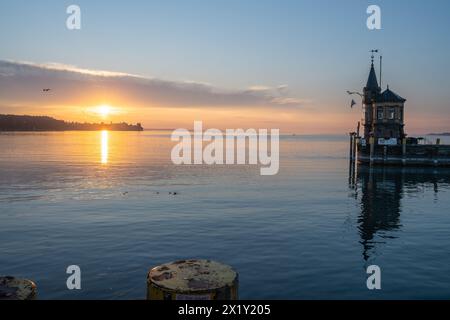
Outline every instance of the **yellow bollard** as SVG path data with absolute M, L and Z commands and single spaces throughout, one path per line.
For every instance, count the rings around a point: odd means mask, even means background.
M 20 279 L 12 277 L 7 276 L 5 277 L 0 277 L 0 300 L 35 300 L 37 293 L 37 288 L 34 282 L 26 279 Z
M 182 260 L 158 266 L 150 270 L 147 277 L 147 300 L 238 300 L 238 274 L 229 266 L 210 260 Z

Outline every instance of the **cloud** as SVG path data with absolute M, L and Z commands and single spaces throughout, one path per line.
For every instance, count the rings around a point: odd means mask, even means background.
M 266 91 L 265 92 L 273 90 L 272 89 L 272 87 L 259 85 L 254 85 L 256 86 L 252 86 L 248 88 L 248 91 L 262 92 Z
M 4 105 L 18 104 L 35 106 L 42 105 L 77 105 L 95 97 L 101 99 L 114 97 L 122 103 L 138 107 L 218 107 L 250 107 L 254 106 L 265 107 L 272 107 L 285 106 L 299 107 L 303 100 L 287 96 L 288 86 L 282 85 L 274 88 L 266 86 L 255 86 L 241 90 L 228 90 L 215 87 L 205 83 L 174 81 L 146 77 L 125 73 L 84 69 L 74 66 L 56 63 L 39 64 L 28 62 L 20 62 L 0 60 L 0 103 Z M 42 88 L 52 88 L 51 92 L 43 95 Z

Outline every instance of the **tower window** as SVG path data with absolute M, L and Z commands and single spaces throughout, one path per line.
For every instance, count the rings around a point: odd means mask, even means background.
M 377 110 L 377 119 L 379 120 L 383 120 L 384 118 L 384 114 L 382 106 L 381 108 L 380 106 Z
M 389 110 L 388 115 L 390 120 L 394 120 L 395 118 L 395 109 L 394 107 L 390 107 Z

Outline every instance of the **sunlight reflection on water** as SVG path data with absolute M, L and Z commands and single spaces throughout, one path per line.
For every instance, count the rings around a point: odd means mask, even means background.
M 107 130 L 103 130 L 101 133 L 101 162 L 102 164 L 106 164 L 108 163 L 108 159 L 109 141 L 109 133 Z
M 144 298 L 145 274 L 151 266 L 185 258 L 211 258 L 232 265 L 240 272 L 240 297 L 245 298 L 333 298 L 370 298 L 375 295 L 365 288 L 367 264 L 378 264 L 382 268 L 383 290 L 374 296 L 380 298 L 448 298 L 450 294 L 449 254 L 450 204 L 450 174 L 442 170 L 357 170 L 354 188 L 349 188 L 347 137 L 280 137 L 280 174 L 270 177 L 261 177 L 257 166 L 176 166 L 171 163 L 170 152 L 173 145 L 168 132 L 102 132 L 35 133 L 0 134 L 0 273 L 31 278 L 38 283 L 40 298 L 108 298 Z M 83 277 L 82 292 L 65 290 L 65 269 L 72 264 L 81 265 Z

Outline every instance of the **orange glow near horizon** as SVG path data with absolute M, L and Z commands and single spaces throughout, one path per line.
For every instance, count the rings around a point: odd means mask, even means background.
M 225 129 L 230 128 L 255 128 L 280 129 L 280 133 L 311 134 L 345 134 L 354 130 L 363 116 L 361 106 L 351 109 L 349 97 L 343 92 L 325 94 L 315 89 L 302 91 L 305 99 L 295 99 L 295 94 L 291 97 L 288 91 L 262 86 L 253 86 L 246 89 L 213 87 L 208 85 L 166 80 L 116 73 L 107 73 L 95 70 L 79 69 L 70 65 L 64 66 L 17 63 L 10 70 L 17 70 L 17 76 L 7 69 L 0 92 L 0 114 L 48 116 L 69 122 L 92 123 L 139 123 L 146 129 L 161 129 L 192 128 L 194 121 L 203 121 L 205 128 Z M 448 132 L 450 123 L 445 101 L 437 100 L 426 108 L 422 107 L 432 96 L 415 95 L 410 91 L 405 109 L 406 129 L 407 134 L 424 135 L 430 132 Z M 36 75 L 40 75 L 54 84 L 50 92 L 42 93 Z M 437 112 L 429 112 L 433 107 Z
M 51 106 L 44 106 L 37 108 L 18 108 L 15 114 L 46 115 L 62 120 L 80 122 L 114 122 L 141 123 L 145 129 L 174 129 L 181 128 L 192 129 L 194 121 L 203 121 L 205 128 L 215 128 L 223 130 L 229 128 L 275 128 L 280 129 L 282 134 L 294 133 L 299 134 L 346 134 L 351 131 L 355 130 L 357 122 L 361 120 L 362 114 L 356 110 L 344 109 L 332 106 L 318 106 L 313 109 L 289 108 L 281 108 L 277 109 L 260 107 L 202 107 L 198 108 L 192 107 L 177 108 L 153 104 L 144 106 L 133 102 L 117 101 L 111 98 L 105 103 L 98 101 L 88 101 L 78 104 Z M 431 132 L 441 132 L 448 131 L 448 117 L 435 117 L 410 110 L 406 116 L 406 129 L 409 134 L 425 134 Z

